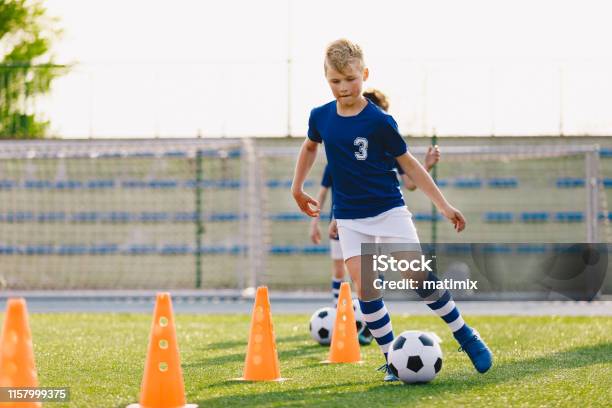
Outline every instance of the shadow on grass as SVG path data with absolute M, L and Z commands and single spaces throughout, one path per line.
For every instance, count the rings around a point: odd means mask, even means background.
M 245 336 L 245 338 L 241 340 L 231 340 L 212 343 L 203 347 L 203 350 L 213 350 L 226 349 L 236 347 L 242 347 L 246 348 L 248 340 Z M 294 342 L 303 341 L 307 339 L 307 337 L 303 335 L 294 335 L 292 336 L 285 336 L 276 338 L 277 345 L 279 344 L 290 343 Z
M 200 359 L 196 361 L 192 361 L 183 364 L 183 367 L 204 367 L 212 365 L 216 365 L 219 366 L 228 363 L 244 361 L 246 353 L 246 342 L 240 342 L 244 349 L 241 352 L 221 355 L 210 357 Z M 297 357 L 305 357 L 314 354 L 326 351 L 321 346 L 314 344 L 310 344 L 287 349 L 285 348 L 277 349 L 278 357 L 281 362 L 293 359 Z M 283 341 L 283 344 L 288 342 Z
M 299 388 L 287 388 L 301 385 L 298 377 L 289 382 L 275 387 L 273 391 L 252 392 L 241 389 L 245 392 L 197 401 L 202 406 L 284 406 L 299 405 L 320 406 L 332 404 L 336 406 L 345 406 L 358 405 L 371 407 L 376 406 L 388 406 L 392 403 L 400 403 L 406 406 L 419 401 L 425 397 L 434 395 L 438 398 L 448 394 L 449 401 L 460 393 L 471 390 L 476 387 L 498 384 L 518 379 L 522 379 L 554 370 L 585 367 L 589 365 L 612 362 L 612 343 L 603 343 L 575 348 L 535 358 L 494 365 L 490 372 L 482 376 L 474 371 L 472 375 L 461 375 L 455 378 L 441 378 L 432 383 L 416 386 L 404 386 L 400 383 L 389 384 L 375 383 L 366 392 L 340 389 L 344 387 L 352 387 L 366 382 L 322 385 Z M 270 383 L 265 383 L 260 386 L 270 389 Z M 224 382 L 218 385 L 228 385 Z M 261 384 L 255 384 L 256 388 Z

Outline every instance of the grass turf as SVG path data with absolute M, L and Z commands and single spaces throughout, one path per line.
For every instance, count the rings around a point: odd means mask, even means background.
M 467 319 L 487 340 L 495 355 L 494 368 L 484 376 L 476 373 L 465 354 L 457 352 L 457 346 L 443 322 L 434 316 L 419 317 L 395 316 L 393 322 L 396 333 L 409 329 L 434 330 L 443 340 L 444 364 L 439 376 L 430 384 L 408 386 L 397 383 L 382 383 L 382 373 L 376 371 L 383 361 L 376 344 L 361 348 L 365 362 L 361 365 L 320 365 L 327 354 L 327 348 L 314 344 L 307 332 L 308 315 L 275 315 L 274 320 L 282 376 L 291 379 L 283 383 L 241 383 L 228 380 L 242 374 L 250 317 L 245 315 L 177 315 L 176 322 L 188 403 L 198 403 L 202 407 L 252 406 L 278 407 L 295 406 L 355 406 L 376 407 L 413 406 L 609 406 L 612 397 L 612 317 L 472 317 Z M 137 401 L 152 316 L 141 314 L 102 314 L 33 314 L 30 319 L 41 386 L 70 386 L 71 400 L 69 404 L 53 403 L 46 406 L 95 407 L 122 407 Z

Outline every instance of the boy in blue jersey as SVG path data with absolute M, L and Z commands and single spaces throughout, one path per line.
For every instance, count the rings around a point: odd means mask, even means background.
M 307 136 L 298 155 L 292 187 L 292 195 L 303 212 L 312 217 L 318 216 L 320 212 L 319 203 L 303 191 L 303 184 L 316 158 L 318 144 L 324 143 L 333 185 L 333 213 L 336 220 L 344 259 L 352 280 L 360 284 L 362 275 L 361 256 L 361 243 L 389 243 L 420 244 L 410 213 L 405 205 L 393 167 L 395 160 L 412 180 L 432 201 L 442 215 L 451 221 L 456 231 L 461 233 L 466 223 L 461 212 L 448 203 L 427 172 L 409 152 L 393 118 L 362 96 L 362 87 L 369 74 L 360 47 L 343 38 L 332 43 L 327 48 L 324 63 L 325 76 L 335 100 L 311 111 Z M 425 291 L 422 286 L 417 292 L 427 305 L 446 322 L 453 335 L 479 372 L 485 372 L 492 366 L 492 354 L 477 332 L 466 324 L 454 303 L 449 292 Z M 381 295 L 365 285 L 358 284 L 360 306 L 366 322 L 386 358 L 394 337 L 390 318 Z M 385 381 L 392 381 L 397 379 L 385 363 L 386 372 Z M 417 276 L 417 280 L 438 280 L 432 272 L 424 276 Z
M 332 212 L 330 212 L 330 224 L 329 228 L 330 250 L 330 254 L 332 261 L 332 295 L 335 306 L 338 298 L 340 286 L 345 276 L 345 266 L 336 226 Z M 332 186 L 331 172 L 326 164 L 321 181 L 321 186 L 317 195 L 317 200 L 322 208 L 323 207 L 329 190 Z M 387 112 L 389 108 L 389 103 L 385 94 L 379 90 L 375 89 L 368 89 L 362 95 Z M 440 159 L 440 150 L 438 146 L 430 146 L 424 158 L 424 167 L 429 172 Z M 321 233 L 319 227 L 319 217 L 314 217 L 311 222 L 310 229 L 310 239 L 315 244 L 321 243 Z M 412 180 L 402 170 L 396 163 L 395 167 L 405 188 L 411 191 L 415 190 L 416 186 Z M 359 293 L 359 289 L 356 287 L 356 292 Z

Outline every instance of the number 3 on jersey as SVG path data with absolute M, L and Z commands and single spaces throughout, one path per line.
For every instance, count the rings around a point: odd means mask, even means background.
M 354 145 L 359 147 L 359 151 L 354 153 L 357 160 L 366 160 L 367 158 L 368 140 L 365 138 L 361 137 L 357 137 L 354 141 Z

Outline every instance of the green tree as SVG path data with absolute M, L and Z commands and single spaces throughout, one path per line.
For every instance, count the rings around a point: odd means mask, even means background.
M 50 122 L 40 118 L 36 111 L 36 98 L 49 92 L 53 80 L 67 72 L 68 67 L 55 64 L 51 52 L 52 43 L 59 38 L 61 31 L 57 27 L 57 20 L 48 16 L 47 11 L 40 0 L 0 0 L 0 138 L 23 139 L 46 137 Z

